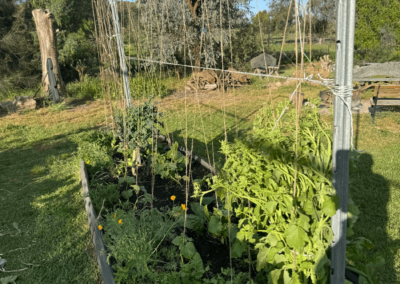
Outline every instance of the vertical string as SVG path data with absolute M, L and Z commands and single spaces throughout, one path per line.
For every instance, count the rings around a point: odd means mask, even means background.
M 295 98 L 296 98 L 295 110 L 296 112 L 296 122 L 295 143 L 295 154 L 294 169 L 295 167 L 294 174 L 293 195 L 293 203 L 295 204 L 296 193 L 297 185 L 296 183 L 297 179 L 297 162 L 298 156 L 297 158 L 298 152 L 297 154 L 298 146 L 298 120 L 299 104 L 299 100 L 301 89 L 301 82 L 300 84 L 300 89 Z M 296 64 L 296 75 L 297 77 L 298 67 L 298 20 L 297 22 L 298 14 L 298 5 L 297 0 L 295 0 L 295 7 L 296 27 L 295 42 Z M 296 263 L 296 249 L 293 250 L 294 269 L 295 271 L 297 270 Z M 295 218 L 295 206 L 293 206 L 292 214 L 292 218 Z
M 311 63 L 312 61 L 312 15 L 311 4 L 311 0 L 309 0 L 309 36 L 310 52 L 310 58 L 309 56 Z
M 288 10 L 287 18 L 285 26 L 283 38 L 282 43 L 280 54 L 278 65 L 278 71 L 280 67 L 281 59 L 283 51 L 283 47 L 285 43 L 285 39 L 288 23 L 289 18 L 291 9 L 292 3 L 293 0 L 290 0 L 290 2 Z M 296 71 L 297 73 L 297 70 Z

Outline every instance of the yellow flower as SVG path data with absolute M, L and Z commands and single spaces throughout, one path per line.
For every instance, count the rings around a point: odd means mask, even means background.
M 118 222 L 118 223 L 122 224 L 123 223 L 121 218 Z
M 102 230 L 103 228 L 100 224 L 98 227 L 99 230 Z
M 181 204 L 183 210 L 186 210 L 186 206 L 183 204 Z
M 85 163 L 89 164 L 90 162 L 90 160 L 89 160 Z
M 169 198 L 173 201 L 176 199 L 176 195 L 175 197 L 174 195 Z
M 114 218 L 116 218 L 116 212 L 114 215 Z

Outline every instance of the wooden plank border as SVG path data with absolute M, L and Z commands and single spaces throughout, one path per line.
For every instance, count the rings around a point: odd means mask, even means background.
M 95 249 L 96 256 L 104 284 L 115 284 L 113 271 L 111 265 L 107 263 L 107 251 L 102 239 L 102 232 L 98 228 L 96 224 L 97 215 L 90 199 L 89 194 L 88 176 L 85 164 L 81 159 L 80 164 L 81 176 L 82 186 L 82 190 L 83 198 L 88 219 L 93 242 Z M 101 254 L 101 250 L 105 250 L 105 254 Z

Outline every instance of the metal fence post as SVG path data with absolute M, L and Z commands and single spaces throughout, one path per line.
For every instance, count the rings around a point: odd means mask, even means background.
M 334 239 L 331 245 L 332 250 L 331 257 L 331 267 L 330 284 L 343 284 L 345 279 L 345 262 L 346 246 L 348 195 L 349 171 L 350 138 L 352 80 L 354 45 L 355 11 L 355 0 L 337 0 L 336 5 L 337 24 L 336 31 L 336 52 L 335 75 L 335 86 L 337 94 L 344 96 L 344 100 L 350 108 L 350 111 L 340 97 L 335 96 L 334 103 L 334 119 L 333 150 L 333 184 L 340 201 L 340 206 L 332 220 L 332 227 Z
M 109 0 L 109 3 L 111 7 L 113 18 L 113 19 L 115 34 L 117 42 L 118 50 L 120 61 L 120 67 L 122 72 L 123 78 L 124 87 L 124 91 L 126 99 L 126 103 L 128 107 L 132 106 L 132 102 L 130 90 L 129 85 L 129 78 L 128 71 L 125 59 L 124 47 L 123 46 L 122 37 L 120 31 L 118 12 L 116 6 L 116 0 Z

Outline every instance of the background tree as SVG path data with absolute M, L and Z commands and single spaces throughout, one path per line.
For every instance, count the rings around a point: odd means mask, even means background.
M 17 90 L 33 88 L 37 85 L 41 77 L 40 75 L 39 44 L 35 36 L 32 32 L 35 28 L 34 24 L 32 20 L 31 7 L 28 2 L 24 2 L 20 3 L 13 0 L 2 0 L 0 3 L 0 100 L 12 94 Z
M 42 84 L 43 92 L 46 93 L 49 91 L 50 79 L 47 68 L 47 61 L 49 57 L 52 61 L 53 70 L 57 84 L 58 91 L 62 95 L 66 94 L 65 86 L 61 76 L 61 74 L 58 62 L 58 53 L 57 46 L 56 29 L 54 21 L 54 16 L 50 10 L 36 9 L 32 11 L 32 13 L 35 21 L 38 38 L 40 46 L 41 59 L 42 65 Z
M 142 57 L 151 56 L 154 58 L 176 62 L 184 62 L 186 57 L 186 63 L 196 66 L 200 66 L 201 62 L 208 66 L 220 66 L 222 62 L 221 59 L 221 40 L 225 47 L 230 45 L 229 23 L 230 24 L 231 34 L 243 24 L 247 22 L 248 5 L 246 0 L 230 0 L 228 6 L 228 1 L 224 0 L 219 1 L 213 0 L 189 0 L 180 2 L 175 0 L 146 0 L 135 3 L 139 16 L 136 18 L 138 22 L 131 29 L 137 32 L 134 44 L 139 46 L 140 52 Z M 230 56 L 225 53 L 225 59 L 230 61 Z

